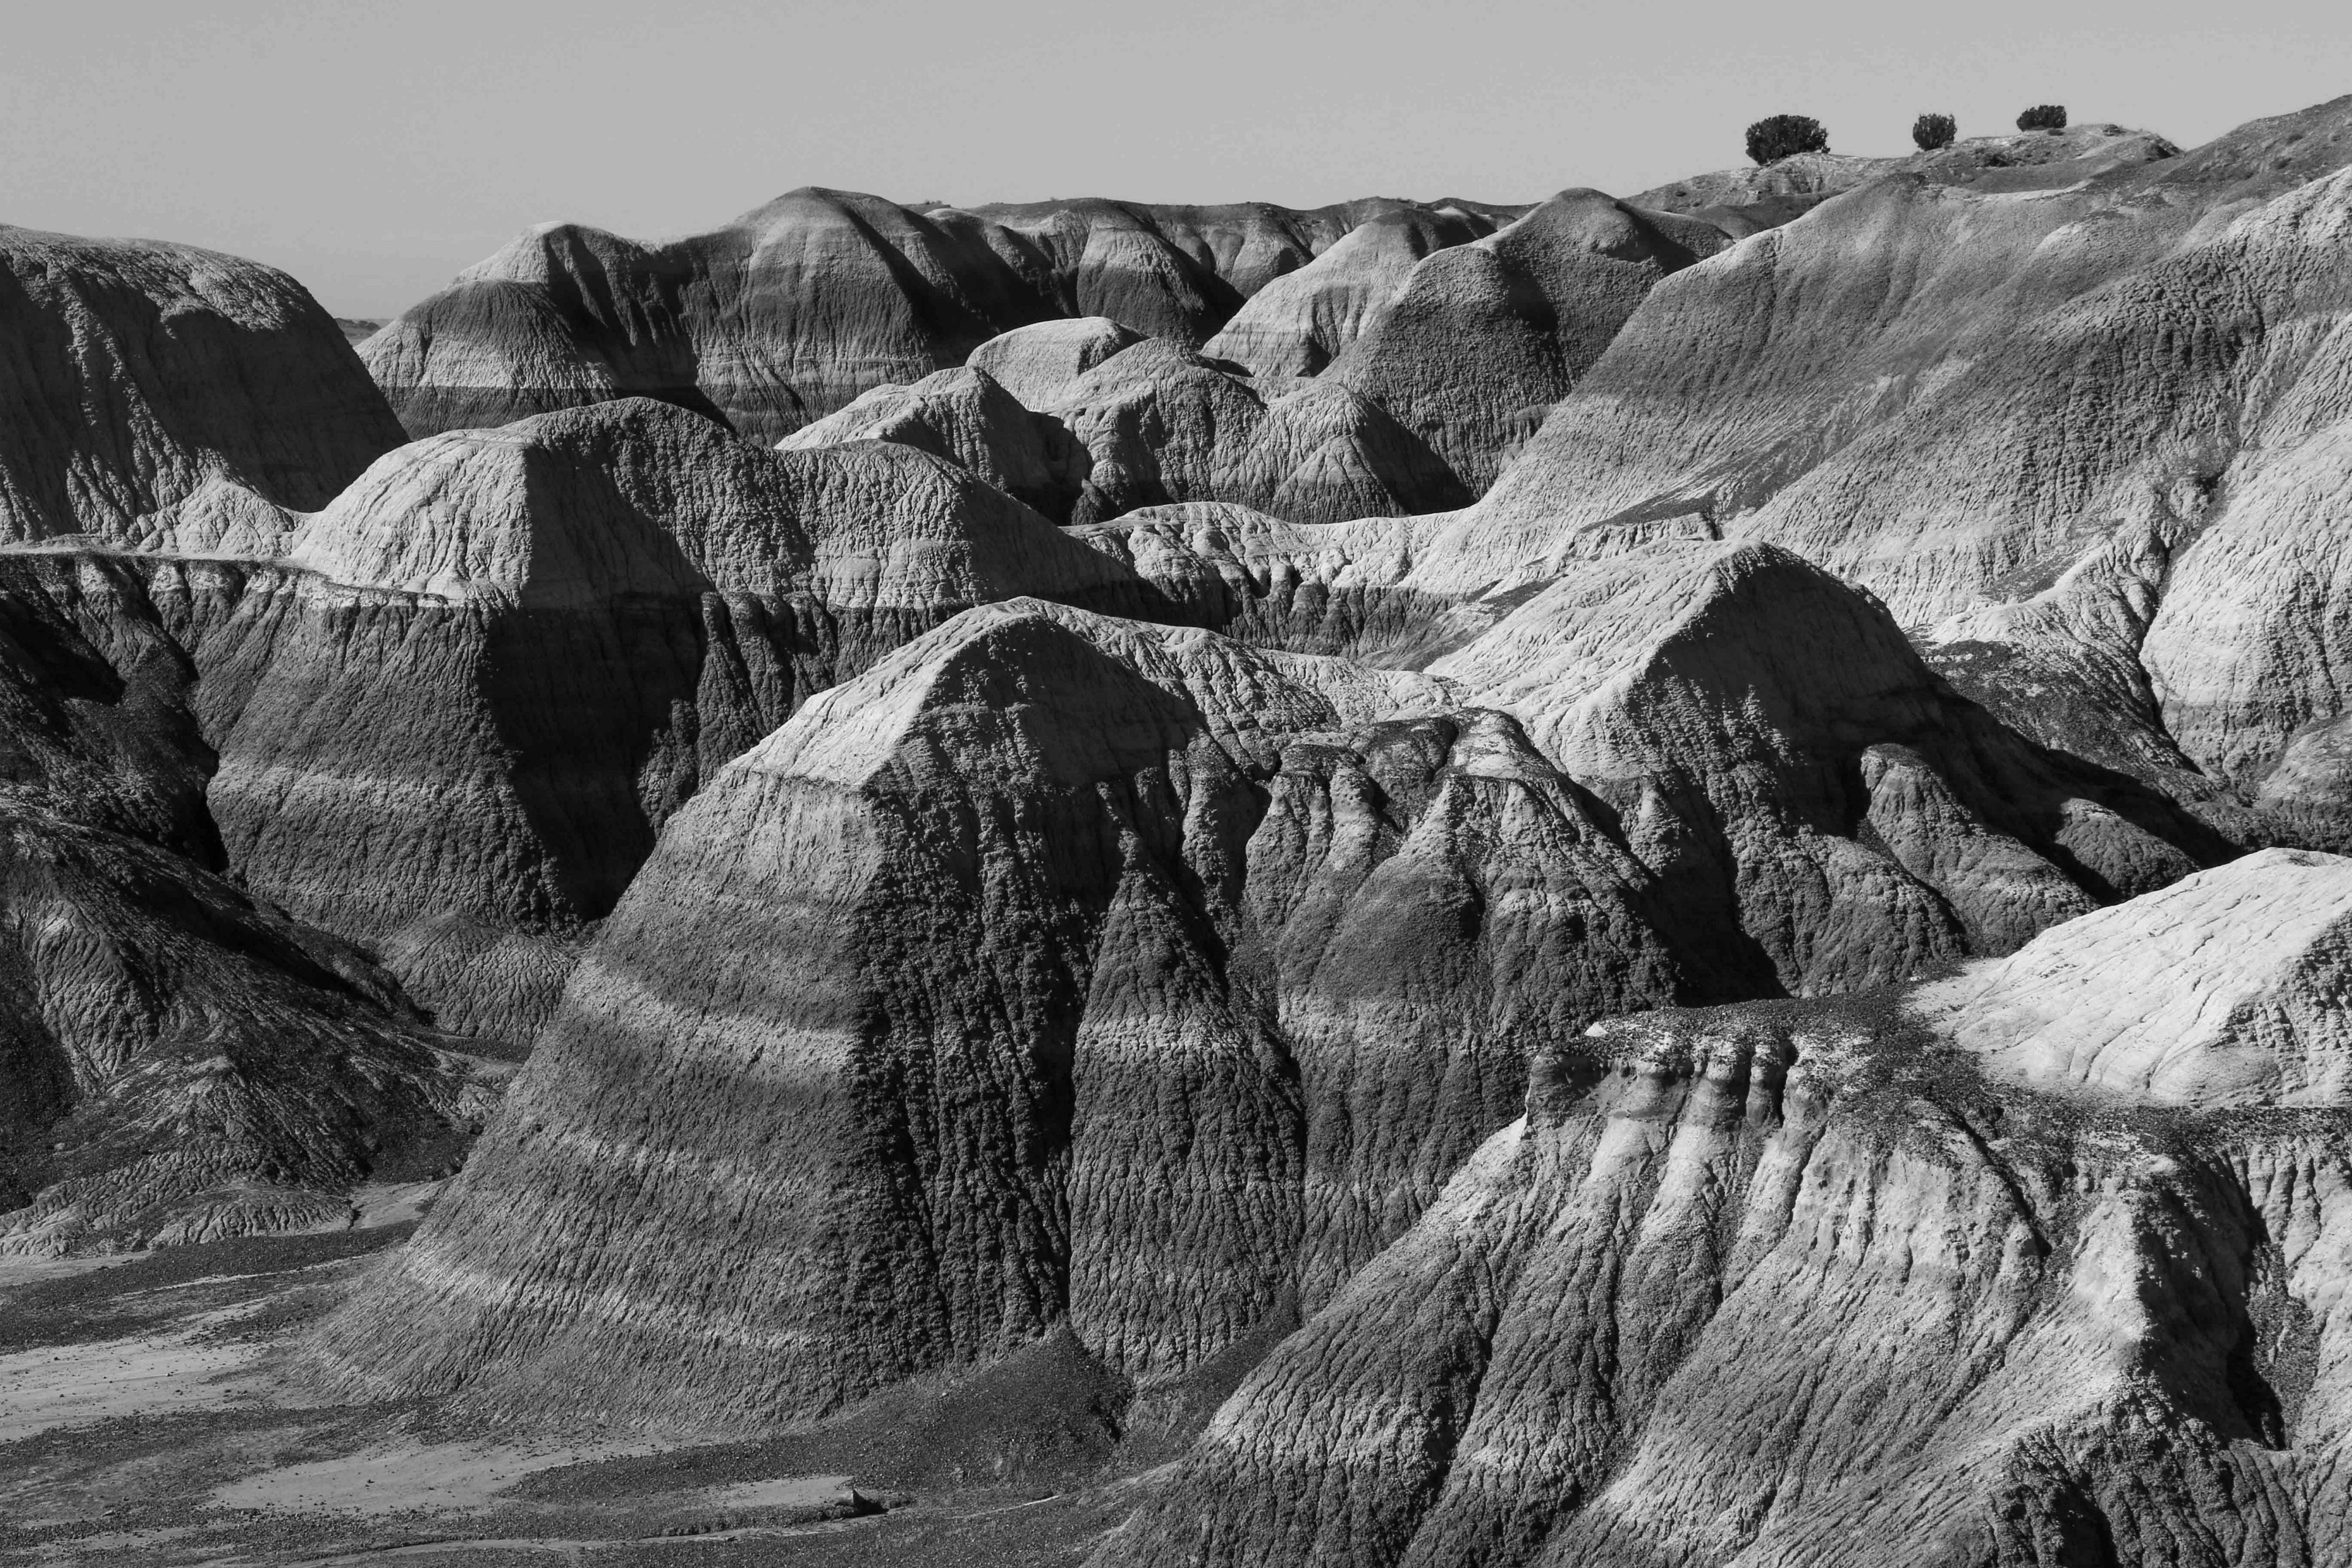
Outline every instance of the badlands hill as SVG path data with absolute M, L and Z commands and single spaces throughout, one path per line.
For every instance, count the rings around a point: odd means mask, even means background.
M 89 240 L 0 225 L 0 315 L 8 324 L 0 355 L 0 542 L 87 534 L 119 543 L 141 520 L 223 480 L 289 507 L 317 508 L 403 437 L 390 409 L 331 319 L 293 279 L 256 263 L 182 246 L 149 242 Z
M 985 340 L 1024 324 L 1058 318 L 1109 317 L 1134 331 L 1199 346 L 1266 282 L 1300 267 L 1370 216 L 1416 207 L 1379 200 L 1303 213 L 1262 205 L 1167 209 L 1097 200 L 1006 207 L 907 209 L 872 196 L 806 188 L 790 193 L 713 232 L 650 247 L 572 224 L 533 229 L 363 343 L 367 363 L 412 435 L 489 424 L 617 396 L 647 395 L 720 416 L 748 436 L 772 440 L 841 409 L 866 390 L 961 364 Z
M 1769 547 L 1717 545 L 1566 584 L 1425 674 L 1386 672 L 1023 601 L 968 613 L 817 700 L 721 775 L 676 820 L 582 963 L 499 1126 L 394 1273 L 331 1325 L 320 1354 L 347 1388 L 467 1397 L 499 1411 L 616 1400 L 646 1419 L 753 1422 L 825 1414 L 899 1379 L 996 1355 L 1066 1320 L 1095 1353 L 1130 1378 L 1189 1373 L 1255 1331 L 1318 1308 L 1435 1196 L 1445 1173 L 1514 1111 L 1541 1040 L 1567 1049 L 1593 1019 L 1675 1001 L 1844 990 L 2019 943 L 2048 926 L 2188 872 L 2210 847 L 2158 796 L 2054 761 L 1944 691 L 1881 610 L 1822 572 Z
M 1409 1232 L 1245 1379 L 1162 1491 L 1092 1558 L 1097 1564 L 1179 1563 L 2323 1563 L 2347 1551 L 2337 1296 L 2348 1108 L 2336 1078 L 2302 1073 L 2343 1047 L 2336 976 L 2352 861 L 2272 851 L 2045 933 L 2014 956 L 1888 999 L 1661 1013 L 1611 1024 L 1537 1068 L 1524 1115 L 1491 1138 Z M 2183 1089 L 2200 1076 L 2242 1087 L 2236 1104 L 2278 1103 L 2267 1089 L 2289 1083 L 2305 1115 L 2179 1114 Z M 2284 929 L 2203 942 L 2274 899 L 2298 910 Z M 2272 1020 L 2333 1016 L 2295 1038 Z
M 837 1561 L 1423 1565 L 2125 1563 L 2309 1568 L 2347 1556 L 2337 1201 L 2352 1166 L 2344 1015 L 2348 745 L 2337 643 L 2352 100 L 2251 125 L 2194 151 L 2109 128 L 1688 181 L 1628 201 L 1575 187 L 1527 209 L 1371 202 L 1314 213 L 1082 201 L 964 211 L 797 192 L 714 234 L 649 247 L 570 226 L 537 232 L 367 341 L 382 395 L 297 285 L 170 247 L 25 239 L 47 306 L 0 316 L 26 401 L 11 461 L 55 496 L 0 551 L 0 1251 L 51 1253 L 44 1292 L 119 1247 L 160 1248 L 115 1274 L 252 1308 L 232 1323 L 163 1298 L 66 1322 L 6 1297 L 10 1508 L 1 1550 L 255 1560 L 605 1552 L 636 1488 L 677 1493 L 663 1562 L 803 1551 Z M 57 1436 L 96 1407 L 151 1415 L 193 1390 L 194 1418 Z M 184 331 L 205 353 L 159 377 L 133 348 Z M 568 1472 L 490 1498 L 525 1449 Z M 241 389 L 175 413 L 191 365 Z M 210 1372 L 248 1341 L 234 1410 Z

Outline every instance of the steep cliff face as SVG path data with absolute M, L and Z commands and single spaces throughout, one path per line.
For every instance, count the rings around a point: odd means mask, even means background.
M 1412 1229 L 1247 1378 L 1162 1492 L 1097 1553 L 1097 1563 L 1299 1564 L 2321 1563 L 2352 1546 L 2339 1464 L 2346 1108 L 2331 1091 L 2297 1117 L 2159 1114 L 2116 1075 L 2100 1096 L 2037 1088 L 2011 1071 L 2034 1028 L 2113 1028 L 2080 1010 L 2148 986 L 2135 1029 L 2163 1037 L 2165 1011 L 2203 983 L 2140 956 L 2126 982 L 2111 943 L 2070 944 L 2083 922 L 2050 932 L 2014 959 L 1905 1001 L 1668 1012 L 1611 1025 L 1540 1071 L 1524 1118 L 1489 1141 Z M 2345 861 L 2263 855 L 2143 902 L 2216 917 L 2284 872 L 2339 910 L 2348 892 Z M 2335 960 L 2306 931 L 2280 933 L 2264 955 L 2291 994 L 2305 965 Z M 1977 1005 L 2000 992 L 2049 1002 L 2032 1025 Z M 2260 1048 L 2228 1024 L 2183 1055 Z M 2018 971 L 2072 984 L 2018 992 Z
M 88 533 L 115 544 L 131 540 L 145 519 L 225 480 L 290 508 L 318 507 L 401 437 L 396 422 L 332 320 L 293 279 L 259 264 L 183 246 L 141 241 L 93 240 L 0 226 L 0 542 Z

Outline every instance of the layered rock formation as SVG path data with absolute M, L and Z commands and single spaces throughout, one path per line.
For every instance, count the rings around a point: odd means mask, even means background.
M 848 407 L 786 437 L 777 447 L 782 451 L 812 450 L 857 440 L 891 441 L 959 463 L 984 482 L 1056 521 L 1066 519 L 1091 467 L 1087 455 L 1057 418 L 1032 414 L 983 368 L 968 366 L 936 373 L 911 386 L 884 385 L 864 395 Z M 1047 372 L 1020 350 L 1016 375 L 1032 387 L 1044 382 Z
M 1163 1492 L 1095 1555 L 1097 1564 L 1434 1563 L 2327 1562 L 2351 1546 L 2339 1466 L 2345 1102 L 2330 1087 L 2301 1118 L 2156 1117 L 2135 1071 L 2101 1074 L 2099 1096 L 2030 1087 L 2011 1069 L 2043 1058 L 2051 1034 L 2105 1038 L 2130 1010 L 2149 1028 L 2203 982 L 2116 939 L 2137 921 L 2158 944 L 2185 925 L 2224 921 L 2283 875 L 2336 909 L 2352 890 L 2346 861 L 2264 855 L 2093 919 L 2116 935 L 2080 942 L 2065 926 L 1987 973 L 1927 988 L 1914 1004 L 1669 1012 L 1607 1026 L 1540 1071 L 1524 1118 L 1491 1139 L 1413 1228 L 1244 1381 Z M 2339 939 L 2305 924 L 2247 939 L 2265 966 L 2238 1007 L 2177 1047 L 2181 1060 L 2278 1048 L 2263 1012 L 2328 985 Z
M 1200 345 L 1264 284 L 1301 266 L 1365 219 L 1414 204 L 1370 200 L 1303 214 L 1259 204 L 1208 208 L 1160 208 L 1097 200 L 917 212 L 869 195 L 810 188 L 792 192 L 709 233 L 648 246 L 574 224 L 537 227 L 372 335 L 362 350 L 410 435 L 489 425 L 620 396 L 649 395 L 722 417 L 749 437 L 769 442 L 845 407 L 866 391 L 960 365 L 985 340 L 1054 317 L 1110 317 L 1129 331 Z
M 1541 596 L 1423 676 L 1020 602 L 967 614 L 810 704 L 683 811 L 587 953 L 507 1114 L 417 1247 L 322 1342 L 331 1375 L 355 1389 L 450 1392 L 503 1409 L 593 1396 L 633 1421 L 754 1421 L 823 1413 L 898 1379 L 997 1354 L 1066 1317 L 1087 1347 L 1129 1375 L 1181 1373 L 1264 1325 L 1326 1300 L 1434 1196 L 1446 1171 L 1507 1115 L 1541 1040 L 1566 1050 L 1590 1019 L 1670 1000 L 1847 989 L 2010 946 L 2111 896 L 2176 878 L 2205 847 L 2161 799 L 2042 755 L 1936 684 L 1879 608 L 1783 552 L 1717 545 L 1673 562 L 1618 561 Z
M 204 868 L 223 863 L 204 790 L 215 759 L 186 701 L 192 673 L 181 651 L 152 622 L 120 613 L 125 577 L 65 553 L 0 556 L 0 1251 L 81 1252 L 347 1222 L 351 1184 L 419 1143 L 458 1143 L 495 1102 L 498 1070 L 454 1054 L 419 1021 L 391 978 L 351 946 L 294 921 Z
M 333 320 L 290 277 L 258 264 L 184 246 L 142 241 L 92 240 L 0 226 L 0 542 L 86 533 L 114 543 L 133 538 L 146 519 L 226 482 L 287 507 L 319 507 L 402 437 L 397 425 Z
M 1457 504 L 1469 497 L 1425 443 L 1406 429 L 1382 405 L 1334 381 L 1314 381 L 1274 395 L 1234 366 L 1207 359 L 1167 340 L 1150 340 L 1114 355 L 1066 386 L 1049 408 L 1086 449 L 1089 462 L 1071 521 L 1091 522 L 1149 506 L 1196 500 L 1226 500 L 1304 521 L 1424 512 Z
M 194 654 L 207 679 L 243 686 L 209 795 L 232 866 L 297 914 L 357 939 L 405 952 L 419 921 L 449 934 L 420 950 L 405 978 L 446 1023 L 527 1036 L 562 967 L 546 950 L 519 950 L 513 961 L 541 980 L 497 979 L 492 1001 L 478 997 L 479 928 L 536 931 L 558 945 L 577 938 L 619 898 L 667 817 L 709 775 L 819 690 L 965 607 L 1027 590 L 1124 609 L 1138 605 L 1131 578 L 962 469 L 908 447 L 876 441 L 812 452 L 768 453 L 673 406 L 635 399 L 525 421 L 499 432 L 450 433 L 398 450 L 295 533 L 282 560 L 246 585 L 229 624 L 206 634 Z
M 1295 377 L 1317 374 L 1386 312 L 1418 263 L 1432 253 L 1492 233 L 1493 223 L 1458 209 L 1445 208 L 1432 212 L 1411 210 L 1382 214 L 1349 231 L 1310 261 L 1265 285 L 1202 349 L 1205 354 L 1238 362 L 1263 377 Z
M 505 1069 L 457 1052 L 420 1025 L 391 978 L 346 944 L 299 925 L 184 858 L 129 837 L 85 826 L 14 797 L 0 805 L 0 903 L 8 912 L 0 950 L 0 1026 L 5 1026 L 6 1103 L 0 1136 L 0 1252 L 110 1251 L 263 1232 L 341 1227 L 351 1219 L 350 1187 L 417 1144 L 460 1147 L 494 1108 Z
M 389 324 L 365 344 L 367 363 L 412 435 L 488 425 L 619 396 L 651 395 L 724 417 L 747 435 L 772 441 L 885 382 L 909 382 L 957 363 L 994 333 L 1057 313 L 1040 291 L 1041 279 L 1014 270 L 981 235 L 941 224 L 872 196 L 808 188 L 790 193 L 711 233 L 650 247 L 576 225 L 536 228 Z
M 1327 377 L 1378 404 L 1440 456 L 1468 495 L 1482 493 L 1557 403 L 1596 361 L 1653 286 L 1728 243 L 1722 229 L 1699 220 L 1643 214 L 1592 190 L 1561 192 L 1486 238 L 1437 251 L 1415 267 L 1379 320 L 1334 359 Z
M 1459 552 L 1485 565 L 1557 559 L 1593 533 L 1666 524 L 1782 542 L 1874 590 L 1911 626 L 2041 588 L 2105 542 L 2121 521 L 2183 484 L 2210 489 L 2324 332 L 2326 275 L 2337 258 L 2296 213 L 2342 199 L 2324 179 L 2352 155 L 2341 139 L 2352 100 L 2293 116 L 2294 127 L 2258 123 L 2190 154 L 2116 172 L 2060 193 L 2006 195 L 1899 174 L 1849 193 L 1657 288 L 1480 510 Z

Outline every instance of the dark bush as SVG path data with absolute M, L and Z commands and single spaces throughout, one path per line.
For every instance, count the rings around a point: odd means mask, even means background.
M 2030 108 L 2020 114 L 2016 122 L 2018 129 L 2022 132 L 2040 130 L 2063 130 L 2067 124 L 2067 110 L 2062 105 L 2044 104 Z
M 1917 147 L 1923 151 L 1935 151 L 1950 145 L 1957 136 L 1957 125 L 1954 117 L 1947 113 L 1922 113 L 1914 122 L 1912 136 Z
M 1797 153 L 1828 150 L 1828 133 L 1820 122 L 1808 116 L 1779 113 L 1750 124 L 1746 131 L 1747 153 L 1758 165 L 1769 164 Z

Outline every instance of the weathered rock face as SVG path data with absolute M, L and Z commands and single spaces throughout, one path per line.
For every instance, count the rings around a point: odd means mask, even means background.
M 2153 1117 L 2121 1073 L 2093 1100 L 2018 1082 L 2008 1058 L 2053 1033 L 2108 1034 L 2121 949 L 2067 946 L 2070 926 L 1989 973 L 2039 975 L 2040 988 L 1975 976 L 1927 988 L 1924 1012 L 1847 1003 L 1664 1013 L 1611 1025 L 1539 1072 L 1524 1120 L 1495 1136 L 1415 1226 L 1244 1381 L 1162 1493 L 1096 1554 L 1097 1564 L 2032 1563 L 2112 1561 L 2303 1563 L 2342 1554 L 2350 1502 L 2332 1455 L 2342 1438 L 2340 1286 L 2346 1234 L 2347 1111 L 2338 1093 L 2295 1118 Z M 2343 903 L 2347 862 L 2258 858 L 2153 897 L 2155 931 L 2217 919 L 2284 869 Z M 2266 964 L 2333 966 L 2337 941 L 2306 927 L 2253 939 Z M 2244 1044 L 2242 1016 L 2201 1042 L 2223 1053 Z M 2159 988 L 2172 984 L 2143 952 L 2129 960 Z M 2134 904 L 2092 919 L 2130 922 Z
M 636 1420 L 766 1417 L 826 1409 L 921 1369 L 988 1356 L 1066 1316 L 1090 1346 L 1129 1371 L 1181 1370 L 1324 1290 L 1394 1232 L 1517 1092 L 1527 1040 L 1573 1035 L 1591 1016 L 1675 993 L 1676 962 L 1644 910 L 1646 877 L 1508 721 L 1489 714 L 1382 723 L 1402 704 L 1443 705 L 1434 684 L 1021 602 L 967 615 L 805 709 L 686 810 L 587 956 L 511 1110 L 424 1244 L 324 1342 L 342 1376 L 373 1386 L 467 1387 L 492 1404 L 571 1398 L 593 1365 L 599 1405 Z M 637 1130 L 583 1162 L 615 1116 Z M 775 950 L 802 954 L 789 976 L 767 961 Z M 625 1210 L 642 1236 L 604 1230 Z
M 754 1420 L 822 1412 L 916 1372 L 986 1358 L 1065 1318 L 1087 1347 L 1131 1374 L 1181 1373 L 1281 1314 L 1328 1300 L 1436 1194 L 1446 1172 L 1508 1114 L 1538 1040 L 1567 1046 L 1591 1018 L 1670 1000 L 1884 984 L 1940 961 L 2007 949 L 2109 897 L 2190 869 L 2195 827 L 2147 793 L 2044 757 L 1936 684 L 1879 608 L 1783 552 L 1716 545 L 1675 563 L 1624 559 L 1559 584 L 1422 677 L 1022 602 L 969 613 L 812 703 L 687 807 L 591 947 L 489 1146 L 382 1293 L 352 1307 L 323 1342 L 334 1375 L 356 1387 L 450 1391 L 504 1407 L 570 1399 L 583 1377 L 630 1420 Z
M 968 362 L 971 368 L 984 372 L 1025 406 L 1035 411 L 1052 406 L 1069 384 L 1113 355 L 1143 341 L 1142 335 L 1106 317 L 1087 317 L 1072 320 L 1045 321 L 1007 331 L 976 348 Z
M 418 1024 L 391 978 L 342 942 L 293 923 L 182 858 L 128 837 L 73 824 L 47 807 L 13 797 L 0 807 L 0 1011 L 7 1108 L 0 1131 L 0 1252 L 111 1251 L 259 1232 L 340 1227 L 350 1221 L 349 1189 L 380 1162 L 421 1141 L 461 1142 L 493 1109 L 502 1069 L 458 1054 Z
M 1372 200 L 1301 214 L 1256 203 L 1220 208 L 1160 208 L 1097 200 L 916 212 L 869 195 L 811 188 L 792 192 L 713 232 L 649 246 L 573 224 L 536 228 L 368 338 L 362 353 L 411 436 L 491 425 L 620 396 L 648 395 L 720 416 L 747 437 L 769 442 L 844 408 L 866 391 L 959 365 L 983 342 L 1019 327 L 1063 317 L 1111 318 L 1125 331 L 1199 345 L 1263 284 L 1304 264 L 1364 219 L 1414 205 Z
M 258 264 L 186 247 L 151 242 L 84 239 L 0 226 L 0 542 L 87 533 L 118 544 L 134 538 L 145 519 L 225 482 L 288 507 L 316 508 L 401 438 L 397 424 L 333 321 L 293 279 Z
M 2032 1080 L 2209 1110 L 2231 1108 L 2352 1104 L 2352 1026 L 2341 1005 L 2352 909 L 2352 863 L 2332 856 L 2273 849 L 2184 879 L 2156 894 L 2086 916 L 2049 931 L 2006 959 L 1921 989 L 1913 1008 L 1994 1071 Z
M 15 552 L 0 558 L 0 1251 L 84 1252 L 347 1222 L 351 1184 L 422 1140 L 459 1142 L 495 1101 L 494 1072 L 450 1053 L 419 1021 L 391 978 L 348 944 L 299 925 L 202 868 L 222 865 L 222 849 L 204 796 L 215 757 L 187 701 L 194 671 L 156 617 L 129 611 L 125 595 L 146 606 L 136 571 L 77 554 Z
M 811 450 L 856 440 L 889 440 L 959 463 L 978 478 L 1053 520 L 1066 520 L 1086 478 L 1091 460 L 1058 419 L 1031 413 L 983 369 L 969 366 L 938 372 L 909 387 L 886 385 L 868 392 L 846 408 L 786 437 L 777 447 L 781 451 Z
M 1291 523 L 1234 502 L 1194 501 L 1139 508 L 1109 521 L 1073 528 L 1074 536 L 1131 569 L 1164 598 L 1169 615 L 1257 646 L 1355 658 L 1378 666 L 1408 667 L 1458 645 L 1491 623 L 1492 616 L 1464 617 L 1454 599 L 1415 595 L 1400 585 L 1414 563 L 1418 548 L 1442 525 L 1436 518 L 1374 517 L 1337 523 Z
M 1158 338 L 1122 351 L 1069 384 L 1049 407 L 1087 450 L 1090 464 L 1071 521 L 1094 522 L 1144 507 L 1187 501 L 1228 500 L 1305 522 L 1423 512 L 1462 503 L 1469 498 L 1433 453 L 1378 404 L 1336 382 L 1310 382 L 1269 397 L 1251 377 Z
M 388 325 L 364 345 L 366 361 L 412 435 L 489 425 L 617 396 L 646 395 L 722 416 L 748 436 L 770 441 L 842 407 L 876 384 L 911 382 L 962 358 L 994 333 L 1056 313 L 1034 279 L 1014 271 L 982 237 L 942 225 L 875 197 L 812 189 L 793 192 L 714 232 L 650 247 L 576 225 L 535 229 Z
M 1348 232 L 1313 259 L 1261 288 L 1202 352 L 1240 363 L 1260 376 L 1290 377 L 1316 375 L 1385 313 L 1418 263 L 1433 252 L 1477 238 L 1494 231 L 1491 221 L 1454 209 L 1411 210 L 1380 215 Z
M 1480 494 L 1595 361 L 1657 280 L 1726 246 L 1724 231 L 1700 220 L 1642 214 L 1593 190 L 1562 192 L 1488 237 L 1437 251 L 1416 266 L 1381 319 L 1334 360 L 1327 376 L 1377 403 L 1439 455 L 1468 494 Z
M 723 763 L 782 721 L 805 698 L 966 607 L 1028 589 L 1117 608 L 1137 607 L 1132 578 L 963 470 L 908 447 L 871 442 L 813 452 L 769 453 L 679 409 L 636 399 L 526 421 L 501 431 L 449 433 L 396 451 L 296 533 L 284 558 L 247 583 L 230 625 L 208 633 L 195 653 L 206 677 L 243 687 L 209 795 L 233 867 L 299 916 L 370 943 L 474 967 L 480 957 L 473 941 L 424 941 L 450 917 L 568 943 L 613 907 L 669 814 Z M 554 997 L 541 989 L 523 1016 L 483 1016 L 464 976 L 410 970 L 405 978 L 446 1023 L 524 1035 Z M 554 951 L 520 950 L 513 963 L 561 983 Z M 501 968 L 499 994 L 532 988 Z
M 1932 678 L 1883 609 L 1814 566 L 1771 547 L 1713 544 L 1591 562 L 1530 599 L 1474 644 L 1427 666 L 1482 703 L 1512 711 L 1541 751 L 1615 808 L 1637 856 L 1664 875 L 1685 877 L 1695 906 L 1729 898 L 1747 938 L 1789 991 L 1820 993 L 1883 984 L 1965 952 L 2000 952 L 2106 899 L 2149 891 L 2231 851 L 2164 799 L 2126 781 L 2027 745 Z
M 1929 626 L 1958 611 L 2036 591 L 2098 546 L 2149 496 L 2215 480 L 2267 405 L 2264 377 L 2288 377 L 2314 341 L 2318 274 L 2340 267 L 2340 247 L 2290 243 L 2288 213 L 2319 198 L 2323 186 L 2293 192 L 2352 158 L 2352 100 L 2305 111 L 2294 133 L 2269 124 L 2248 127 L 2197 153 L 2100 176 L 2074 189 L 2027 196 L 1941 184 L 1916 174 L 1878 180 L 1659 286 L 1479 510 L 1465 556 L 1535 563 L 1590 545 L 1588 536 L 1681 520 L 1693 530 L 1769 539 L 1796 549 L 1885 597 L 1906 625 Z

